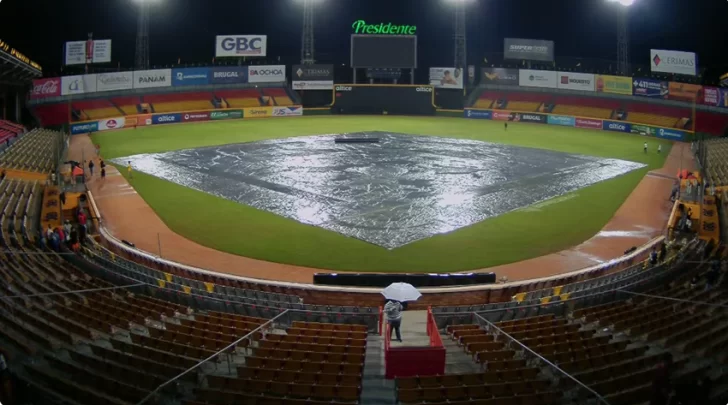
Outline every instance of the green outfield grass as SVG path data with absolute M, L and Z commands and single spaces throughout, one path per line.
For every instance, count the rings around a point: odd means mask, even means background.
M 541 204 L 516 211 L 449 233 L 416 242 L 391 251 L 329 231 L 297 222 L 137 172 L 131 182 L 133 186 L 169 227 L 178 233 L 205 246 L 235 254 L 276 262 L 339 270 L 364 271 L 448 272 L 487 267 L 536 257 L 573 246 L 591 237 L 602 228 L 648 171 L 662 166 L 671 146 L 670 142 L 633 135 L 523 123 L 510 123 L 506 133 L 501 122 L 434 117 L 359 117 L 314 116 L 310 117 L 235 121 L 159 126 L 94 134 L 93 141 L 101 146 L 102 155 L 107 159 L 139 154 L 287 137 L 378 130 L 471 139 L 604 157 L 610 157 L 645 163 L 648 167 Z M 644 155 L 642 145 L 647 139 L 652 153 Z M 661 155 L 654 153 L 659 143 L 664 147 Z

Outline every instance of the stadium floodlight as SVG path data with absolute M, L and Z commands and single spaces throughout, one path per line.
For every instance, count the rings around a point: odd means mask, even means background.
M 472 3 L 476 0 L 444 0 L 445 3 L 450 4 L 463 4 Z
M 630 49 L 629 40 L 628 15 L 629 7 L 635 3 L 635 0 L 606 0 L 611 3 L 616 3 L 621 6 L 618 15 L 618 37 L 617 46 L 618 50 L 617 57 L 617 64 L 620 75 L 630 76 L 629 47 Z

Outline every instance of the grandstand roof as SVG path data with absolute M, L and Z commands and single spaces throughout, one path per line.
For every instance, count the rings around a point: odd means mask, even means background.
M 42 70 L 41 66 L 7 43 L 0 39 L 0 84 L 21 85 L 25 84 L 36 78 L 42 77 Z

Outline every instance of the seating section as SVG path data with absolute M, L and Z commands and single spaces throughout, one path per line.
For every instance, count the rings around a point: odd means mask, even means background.
M 208 388 L 196 390 L 197 399 L 215 403 L 257 403 L 271 403 L 291 398 L 310 401 L 355 403 L 359 400 L 366 348 L 367 327 L 362 325 L 334 324 L 294 321 L 290 327 L 280 332 L 267 333 L 246 358 L 245 365 L 237 367 L 237 377 L 207 376 Z
M 89 100 L 77 101 L 72 103 L 72 109 L 79 112 L 79 115 L 82 120 L 89 120 L 116 117 L 123 114 L 107 99 L 98 99 L 94 100 Z
M 551 95 L 542 93 L 512 92 L 503 97 L 507 99 L 506 105 L 502 108 L 504 109 L 516 111 L 538 111 L 542 104 L 549 101 L 552 97 Z
M 139 96 L 127 96 L 123 97 L 116 97 L 109 100 L 117 107 L 126 115 L 135 115 L 139 113 L 137 105 L 141 104 L 141 100 Z
M 263 89 L 262 92 L 264 96 L 270 97 L 273 101 L 273 105 L 282 106 L 289 106 L 294 105 L 292 100 L 283 88 L 272 88 L 268 89 Z
M 44 126 L 52 126 L 65 124 L 69 122 L 70 116 L 69 107 L 67 103 L 61 103 L 57 104 L 46 104 L 33 107 L 33 111 L 39 122 Z
M 705 157 L 704 163 L 706 167 L 707 180 L 711 184 L 717 186 L 728 186 L 728 139 L 723 138 L 704 141 Z
M 261 95 L 259 91 L 255 89 L 243 89 L 239 90 L 221 90 L 215 91 L 215 96 L 222 100 L 231 108 L 236 108 L 257 107 L 261 106 Z
M 12 170 L 41 173 L 46 174 L 51 172 L 58 155 L 59 149 L 64 142 L 64 136 L 62 133 L 45 129 L 34 129 L 21 137 L 8 148 L 0 153 L 0 168 L 8 170 Z
M 630 121 L 640 123 L 665 127 L 675 127 L 682 118 L 686 118 L 691 116 L 690 112 L 686 110 L 660 105 L 644 103 L 632 103 L 627 106 L 627 120 Z
M 555 114 L 570 115 L 584 117 L 591 117 L 605 119 L 611 118 L 613 111 L 620 108 L 621 104 L 620 101 L 590 97 L 573 97 L 561 96 L 555 98 L 554 102 L 555 106 L 551 112 Z
M 171 112 L 191 111 L 198 110 L 210 110 L 214 108 L 212 102 L 213 94 L 208 92 L 196 92 L 194 93 L 175 93 L 152 95 L 147 95 L 143 96 L 143 102 L 151 104 L 154 111 L 158 113 Z
M 12 142 L 19 136 L 24 133 L 25 129 L 21 125 L 5 120 L 0 120 L 0 150 L 7 146 Z
M 728 114 L 723 114 L 711 113 L 700 111 L 696 111 L 695 124 L 695 130 L 700 133 L 707 133 L 713 135 L 718 135 L 720 136 L 725 135 L 728 128 Z

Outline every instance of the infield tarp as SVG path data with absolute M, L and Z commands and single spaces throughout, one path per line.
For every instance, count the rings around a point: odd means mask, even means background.
M 390 249 L 439 234 L 447 233 L 498 215 L 572 192 L 645 166 L 638 163 L 468 140 L 378 132 L 290 138 L 117 158 L 114 162 L 120 164 L 130 161 L 134 170 L 307 224 L 336 232 Z M 337 144 L 333 141 L 339 136 L 354 137 L 377 137 L 381 142 L 362 144 Z
M 342 114 L 369 114 L 380 115 L 384 114 L 395 115 L 434 115 L 436 110 L 433 104 L 434 89 L 430 86 L 397 86 L 337 85 L 334 90 L 335 94 L 332 112 Z

